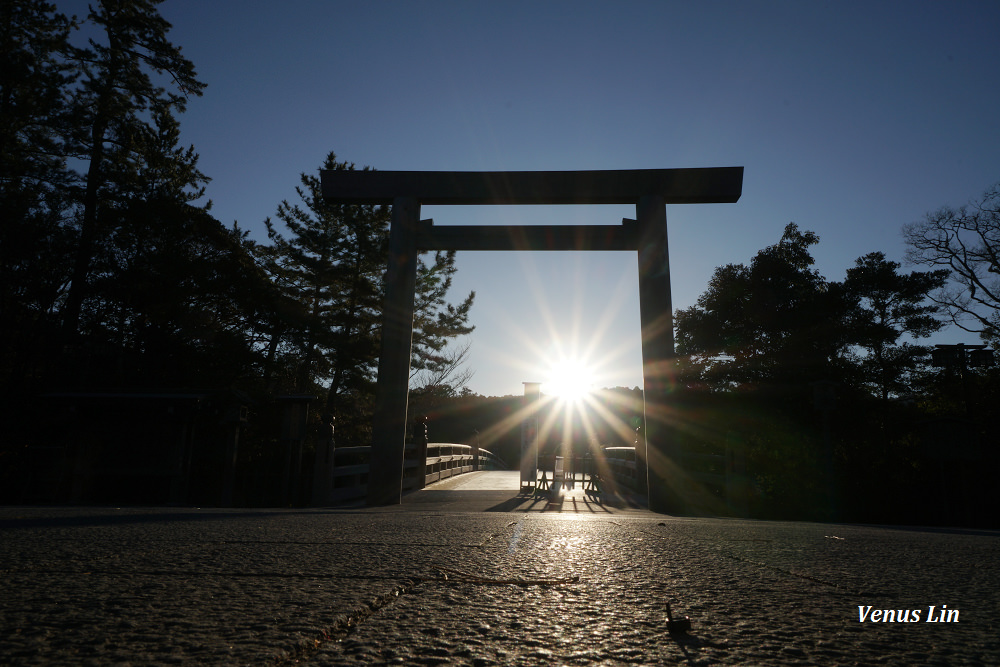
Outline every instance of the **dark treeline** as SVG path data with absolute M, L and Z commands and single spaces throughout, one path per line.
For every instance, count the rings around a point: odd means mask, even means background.
M 677 312 L 678 385 L 683 388 L 681 401 L 692 408 L 679 427 L 680 439 L 696 446 L 723 446 L 726 441 L 744 446 L 752 485 L 752 503 L 760 516 L 897 522 L 983 524 L 995 521 L 997 503 L 991 486 L 996 465 L 998 374 L 980 354 L 964 349 L 964 361 L 920 343 L 952 319 L 961 327 L 979 332 L 985 344 L 998 340 L 996 300 L 992 312 L 969 305 L 961 281 L 946 263 L 922 251 L 917 238 L 941 238 L 950 230 L 953 251 L 983 246 L 965 232 L 968 214 L 944 209 L 905 229 L 912 261 L 929 265 L 931 270 L 906 272 L 878 251 L 859 257 L 841 282 L 828 280 L 815 271 L 810 250 L 820 239 L 790 223 L 777 243 L 758 252 L 749 263 L 719 267 L 696 305 Z M 992 230 L 1000 230 L 996 195 L 989 193 L 977 204 L 980 211 L 992 210 Z M 978 264 L 975 275 L 998 269 L 995 259 Z M 965 318 L 956 303 L 985 316 L 979 319 Z
M 967 208 L 940 210 L 904 228 L 911 261 L 931 268 L 906 272 L 878 251 L 859 257 L 840 282 L 826 279 L 815 269 L 811 249 L 820 239 L 790 223 L 777 243 L 757 252 L 749 263 L 720 266 L 696 304 L 675 314 L 678 359 L 674 372 L 671 451 L 732 456 L 738 451 L 746 462 L 748 513 L 757 517 L 994 526 L 1000 509 L 993 485 L 999 463 L 1000 376 L 990 355 L 975 348 L 940 350 L 925 340 L 950 324 L 979 333 L 985 347 L 1000 340 L 1000 262 L 1000 191 L 993 189 Z M 630 445 L 635 439 L 634 426 L 642 412 L 640 390 L 599 391 L 564 424 L 565 416 L 553 415 L 545 446 L 560 442 L 567 427 L 577 453 L 599 446 Z M 469 397 L 439 401 L 429 412 L 436 421 L 436 433 L 468 442 L 474 428 L 481 443 L 508 457 L 516 456 L 519 420 L 509 420 L 514 433 L 495 427 L 520 408 L 519 398 L 492 399 Z M 701 471 L 723 472 L 721 461 Z M 563 409 L 553 402 L 546 414 Z
M 236 403 L 250 410 L 240 444 L 241 463 L 270 467 L 285 410 L 274 400 L 287 395 L 314 395 L 312 413 L 336 415 L 338 439 L 346 444 L 367 444 L 376 370 L 389 212 L 385 206 L 330 206 L 320 198 L 317 172 L 301 175 L 298 202 L 276 202 L 276 215 L 267 221 L 268 243 L 255 240 L 237 224 L 226 226 L 212 216 L 208 176 L 199 171 L 195 147 L 179 145 L 180 117 L 188 102 L 206 89 L 193 65 L 169 39 L 169 24 L 159 15 L 156 0 L 105 0 L 94 3 L 86 17 L 67 17 L 42 0 L 13 0 L 0 7 L 0 211 L 0 383 L 3 387 L 5 427 L 0 466 L 9 475 L 29 444 L 66 440 L 65 429 L 82 429 L 81 410 L 110 410 L 93 402 L 81 407 L 79 394 L 145 392 L 150 398 L 133 428 L 149 435 L 159 415 L 180 413 L 179 394 L 210 396 L 218 417 Z M 454 392 L 462 386 L 464 353 L 448 346 L 449 340 L 472 331 L 468 318 L 473 295 L 454 305 L 446 300 L 455 268 L 453 252 L 421 257 L 413 352 L 414 383 Z M 354 169 L 331 152 L 319 166 L 323 169 Z

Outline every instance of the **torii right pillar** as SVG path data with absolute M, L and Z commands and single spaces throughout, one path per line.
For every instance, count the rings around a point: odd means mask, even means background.
M 648 506 L 654 513 L 685 514 L 689 511 L 683 490 L 683 473 L 676 463 L 677 453 L 673 435 L 675 426 L 671 408 L 671 393 L 674 386 L 675 357 L 665 198 L 660 195 L 642 196 L 637 204 L 638 248 L 638 277 L 643 375 L 644 421 L 644 437 L 637 442 L 637 457 L 645 463 Z

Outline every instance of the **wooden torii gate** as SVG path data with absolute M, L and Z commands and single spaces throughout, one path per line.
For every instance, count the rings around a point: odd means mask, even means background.
M 401 500 L 415 286 L 418 252 L 439 250 L 637 250 L 638 272 L 643 372 L 645 445 L 636 454 L 646 464 L 649 508 L 655 512 L 684 513 L 684 491 L 672 482 L 669 411 L 670 366 L 675 357 L 667 237 L 666 204 L 735 203 L 742 194 L 743 167 L 714 168 L 535 172 L 427 172 L 322 170 L 322 195 L 326 201 L 339 204 L 380 204 L 392 206 L 388 262 L 367 497 L 368 505 L 398 504 Z M 420 205 L 573 204 L 636 204 L 636 220 L 624 219 L 620 225 L 436 226 L 432 220 L 420 220 Z

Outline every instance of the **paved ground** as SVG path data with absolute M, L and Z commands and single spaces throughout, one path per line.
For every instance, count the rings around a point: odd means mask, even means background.
M 253 510 L 68 508 L 0 508 L 0 664 L 276 664 L 718 664 L 1000 664 L 1000 533 L 668 517 L 587 496 L 578 488 L 565 493 L 561 504 L 517 496 L 515 477 L 475 472 L 407 497 L 403 505 L 387 509 Z M 921 622 L 859 623 L 859 608 L 920 610 Z M 694 624 L 689 636 L 667 633 L 665 602 Z M 959 611 L 958 623 L 926 623 L 929 606 Z

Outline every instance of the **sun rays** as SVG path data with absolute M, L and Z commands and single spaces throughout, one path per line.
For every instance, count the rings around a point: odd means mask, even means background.
M 573 358 L 565 358 L 554 361 L 546 374 L 547 378 L 542 384 L 541 390 L 545 394 L 556 398 L 564 402 L 577 402 L 582 400 L 594 389 L 595 376 L 593 371 L 585 361 Z
M 592 457 L 598 470 L 607 469 L 603 448 L 637 446 L 638 474 L 644 487 L 647 456 L 644 433 L 637 433 L 637 427 L 652 417 L 655 427 L 650 432 L 658 450 L 649 462 L 651 475 L 674 489 L 685 489 L 685 495 L 702 495 L 699 482 L 688 474 L 683 449 L 694 441 L 723 442 L 725 435 L 712 432 L 723 426 L 718 419 L 706 419 L 705 406 L 686 405 L 673 399 L 679 398 L 675 364 L 667 362 L 647 367 L 655 387 L 663 386 L 669 400 L 654 390 L 654 405 L 645 406 L 642 391 L 621 386 L 633 386 L 642 369 L 640 324 L 637 312 L 628 312 L 626 296 L 635 290 L 635 256 L 623 257 L 620 265 L 588 262 L 592 253 L 578 252 L 568 259 L 564 253 L 540 252 L 518 254 L 519 272 L 511 287 L 519 299 L 502 314 L 483 326 L 500 333 L 502 345 L 489 338 L 488 353 L 503 365 L 511 390 L 528 380 L 540 384 L 539 399 L 509 402 L 501 419 L 478 433 L 484 448 L 501 441 L 512 445 L 521 434 L 522 456 L 541 457 L 540 464 L 551 471 L 551 456 Z M 634 335 L 621 335 L 621 321 L 634 320 Z M 612 484 L 611 475 L 601 474 L 602 483 Z
M 595 269 L 593 253 L 579 252 L 569 257 L 564 253 L 538 252 L 517 255 L 524 310 L 530 317 L 511 315 L 490 324 L 502 331 L 507 342 L 513 342 L 518 353 L 499 353 L 499 358 L 507 368 L 512 388 L 524 381 L 538 381 L 541 385 L 541 399 L 527 402 L 479 434 L 484 446 L 521 432 L 522 423 L 535 423 L 532 440 L 543 455 L 600 455 L 602 446 L 632 445 L 635 440 L 634 418 L 642 414 L 642 401 L 602 389 L 625 384 L 641 373 L 638 312 L 625 312 L 626 296 L 635 290 L 635 258 L 630 254 L 612 268 L 605 262 Z M 623 320 L 635 320 L 635 335 L 623 339 L 616 327 Z M 591 296 L 595 281 L 612 288 L 595 303 Z

